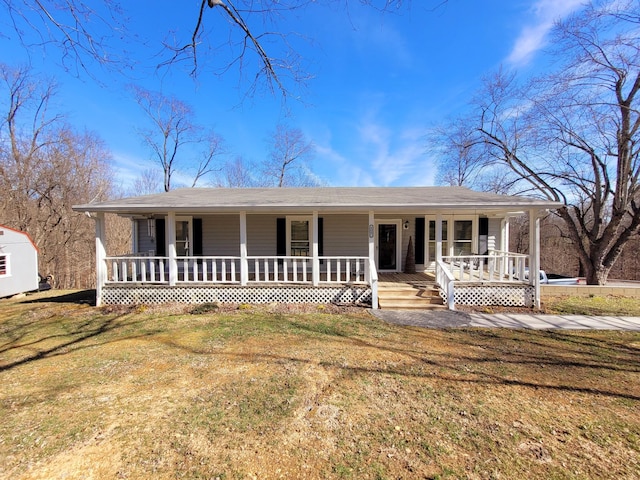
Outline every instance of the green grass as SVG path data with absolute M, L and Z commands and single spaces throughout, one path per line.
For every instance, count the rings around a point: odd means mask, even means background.
M 1 301 L 0 312 L 0 478 L 188 478 L 244 479 L 249 478 L 371 479 L 422 478 L 523 478 L 635 478 L 640 454 L 640 332 L 555 331 L 464 329 L 427 330 L 386 324 L 367 314 L 282 314 L 255 307 L 233 311 L 208 307 L 197 313 L 147 308 L 93 308 L 76 300 L 56 301 L 55 293 L 33 297 L 40 302 Z
M 549 313 L 562 314 L 573 314 L 603 316 L 640 316 L 640 299 L 618 296 L 590 296 L 588 297 L 569 297 L 553 298 L 547 299 L 544 303 L 545 310 Z

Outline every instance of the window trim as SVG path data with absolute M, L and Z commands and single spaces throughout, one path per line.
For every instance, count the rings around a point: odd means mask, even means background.
M 0 254 L 0 259 L 4 259 L 4 268 L 0 268 L 0 277 L 4 278 L 12 276 L 11 273 L 11 263 L 10 259 L 11 255 L 10 253 L 4 253 Z
M 309 215 L 297 215 L 293 216 L 286 216 L 286 256 L 291 256 L 291 240 L 292 242 L 291 233 L 291 225 L 292 221 L 307 221 L 309 228 L 309 240 L 308 238 L 309 246 L 309 253 L 307 257 L 310 258 L 313 256 L 313 243 L 314 233 L 313 216 Z

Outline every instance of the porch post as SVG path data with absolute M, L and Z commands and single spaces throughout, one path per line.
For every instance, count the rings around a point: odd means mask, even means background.
M 248 282 L 249 274 L 248 270 L 247 247 L 247 230 L 246 215 L 246 211 L 240 211 L 240 251 L 241 285 L 246 286 Z
M 367 275 L 368 280 L 369 280 L 372 293 L 372 309 L 378 309 L 378 295 L 377 274 L 377 270 L 375 262 L 375 217 L 373 211 L 369 211 L 368 216 L 368 256 L 369 256 L 367 268 L 368 268 Z M 376 269 L 376 279 L 372 278 L 371 270 Z
M 534 288 L 534 307 L 539 308 L 540 306 L 540 281 L 539 277 L 540 261 L 540 222 L 538 214 L 538 210 L 532 208 L 529 212 L 529 235 L 530 241 L 529 250 L 530 254 L 529 263 L 529 277 L 530 283 Z
M 436 226 L 435 224 L 436 230 L 435 232 L 436 236 L 436 271 L 438 267 L 438 262 L 442 261 L 442 214 L 438 213 L 436 216 Z
M 313 234 L 312 243 L 312 280 L 313 286 L 319 286 L 320 274 L 319 247 L 318 246 L 319 239 L 318 224 L 318 211 L 313 211 L 313 216 L 312 220 L 313 226 L 312 230 Z
M 98 212 L 94 218 L 96 223 L 95 225 L 96 229 L 95 239 L 96 243 L 96 306 L 100 306 L 102 289 L 107 280 L 107 267 L 105 262 L 106 254 L 105 241 L 106 243 L 105 218 L 105 214 L 102 212 Z
M 176 246 L 176 223 L 175 212 L 168 212 L 167 220 L 168 246 L 169 268 L 169 286 L 175 286 L 178 279 L 178 268 Z

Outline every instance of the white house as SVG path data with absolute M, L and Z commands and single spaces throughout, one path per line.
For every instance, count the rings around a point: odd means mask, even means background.
M 204 188 L 178 189 L 165 193 L 73 206 L 76 211 L 86 212 L 96 218 L 97 303 L 148 303 L 178 301 L 194 303 L 213 301 L 238 303 L 291 302 L 365 302 L 377 309 L 379 280 L 406 282 L 402 274 L 410 236 L 414 245 L 416 269 L 422 281 L 432 283 L 451 309 L 457 303 L 535 305 L 539 303 L 538 275 L 524 276 L 524 270 L 539 271 L 539 216 L 546 210 L 559 207 L 557 203 L 533 198 L 477 192 L 461 187 L 415 187 L 399 188 L 324 187 L 320 188 L 260 188 L 242 189 Z M 116 257 L 107 255 L 104 215 L 108 212 L 132 218 L 133 251 L 131 255 Z M 531 218 L 529 254 L 510 252 L 508 242 L 509 217 L 525 213 Z
M 38 250 L 28 234 L 5 226 L 0 225 L 0 298 L 14 295 L 20 293 L 37 290 L 39 286 L 38 267 Z

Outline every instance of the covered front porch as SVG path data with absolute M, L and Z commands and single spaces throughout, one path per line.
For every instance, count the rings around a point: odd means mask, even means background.
M 488 195 L 457 189 L 456 193 L 470 196 L 463 205 L 442 194 L 449 189 L 416 188 L 405 191 L 398 189 L 299 189 L 294 191 L 205 189 L 204 197 L 195 189 L 77 207 L 89 210 L 96 221 L 96 262 L 98 303 L 224 302 L 232 303 L 307 302 L 316 303 L 357 303 L 379 308 L 379 286 L 389 281 L 411 285 L 418 281 L 429 283 L 448 308 L 454 309 L 456 304 L 537 306 L 539 299 L 538 275 L 527 275 L 528 271 L 538 272 L 538 217 L 542 209 L 537 203 L 525 210 L 530 217 L 529 254 L 508 252 L 509 218 L 524 211 L 513 207 L 511 197 Z M 113 212 L 130 218 L 132 227 L 132 253 L 121 255 L 107 254 L 105 212 Z M 416 279 L 403 276 L 405 271 L 417 271 Z

